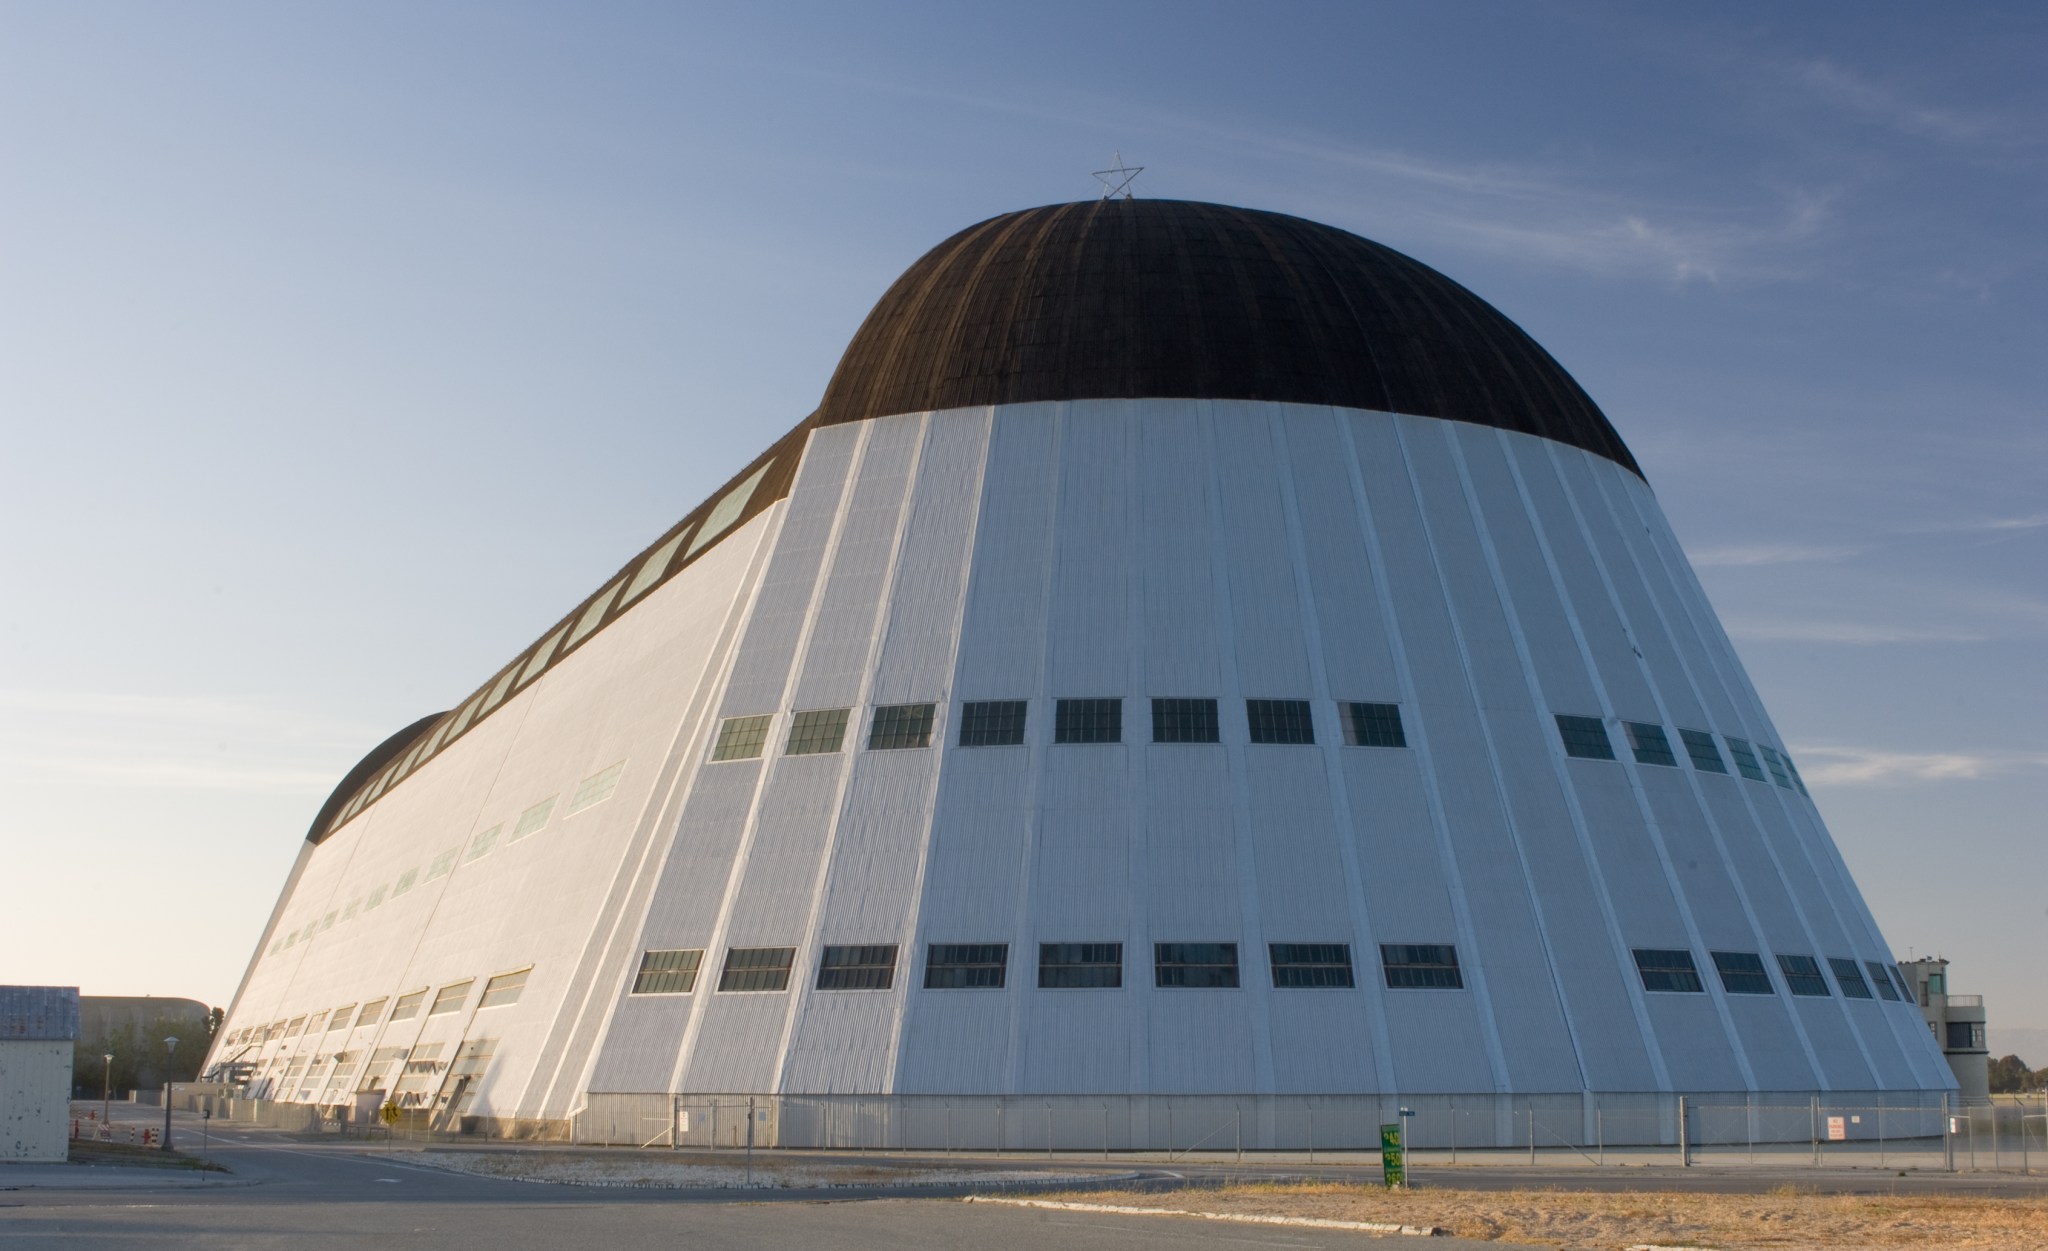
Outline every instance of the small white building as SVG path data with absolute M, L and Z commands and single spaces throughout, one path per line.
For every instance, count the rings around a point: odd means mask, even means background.
M 79 995 L 75 987 L 0 986 L 0 1160 L 35 1161 L 63 1161 L 67 1154 L 68 1099 L 72 1081 L 72 1060 L 79 1020 Z
M 1981 1103 L 1989 1100 L 1989 1062 L 1986 1013 L 1982 996 L 1950 994 L 1946 958 L 1928 957 L 1901 964 L 1930 1029 L 1954 1075 L 1961 1096 L 1965 1101 Z

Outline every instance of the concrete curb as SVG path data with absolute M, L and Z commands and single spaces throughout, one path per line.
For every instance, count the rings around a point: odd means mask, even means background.
M 989 1203 L 1048 1209 L 1126 1215 L 1192 1217 L 1223 1222 L 1301 1227 L 1416 1236 L 1441 1236 L 1449 1232 L 1438 1227 L 1300 1217 L 1208 1212 L 1108 1204 L 984 1196 L 967 1196 L 964 1202 Z

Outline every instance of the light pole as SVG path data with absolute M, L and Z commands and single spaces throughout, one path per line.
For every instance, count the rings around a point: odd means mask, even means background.
M 160 1149 L 167 1152 L 172 1148 L 171 1134 L 172 1114 L 171 1102 L 173 1086 L 173 1082 L 169 1079 L 170 1063 L 174 1060 L 175 1050 L 180 1040 L 175 1036 L 167 1036 L 164 1040 L 167 1050 L 167 1063 L 166 1080 L 163 1090 L 164 1112 L 164 1129 Z
M 103 1096 L 102 1125 L 106 1124 L 109 1118 L 111 1061 L 113 1057 L 111 1053 L 104 1053 L 103 1058 L 104 1067 L 103 1080 Z

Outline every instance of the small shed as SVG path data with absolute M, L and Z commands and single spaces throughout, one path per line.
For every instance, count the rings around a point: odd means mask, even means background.
M 0 1161 L 63 1161 L 67 1155 L 69 1102 L 74 1045 L 79 1029 L 79 995 L 76 987 L 0 986 Z

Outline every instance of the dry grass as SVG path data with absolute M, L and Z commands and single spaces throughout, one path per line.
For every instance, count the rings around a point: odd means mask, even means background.
M 1438 1226 L 1462 1238 L 1606 1251 L 1644 1243 L 1748 1251 L 1814 1249 L 1971 1248 L 1986 1251 L 2048 1251 L 2048 1197 L 1823 1195 L 1785 1186 L 1766 1194 L 1744 1195 L 1655 1192 L 1389 1190 L 1352 1184 L 1305 1182 L 1239 1185 L 1167 1192 L 1088 1192 L 1045 1197 L 1143 1207 Z

